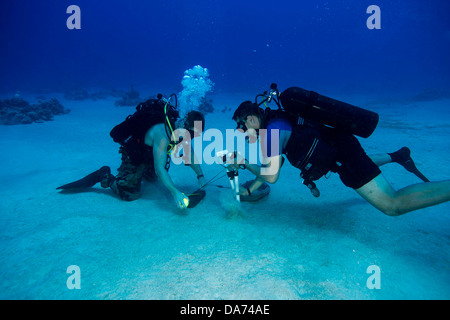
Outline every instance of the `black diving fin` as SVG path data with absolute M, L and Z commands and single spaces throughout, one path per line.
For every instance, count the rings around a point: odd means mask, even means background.
M 60 189 L 64 190 L 71 189 L 88 188 L 93 186 L 97 183 L 101 181 L 104 176 L 110 174 L 111 172 L 110 167 L 106 166 L 103 166 L 103 167 L 79 180 L 63 185 L 55 189 Z
M 423 175 L 417 168 L 415 164 L 410 155 L 411 151 L 408 147 L 404 147 L 399 150 L 391 154 L 390 154 L 393 161 L 397 162 L 398 163 L 403 166 L 406 170 L 414 174 L 419 178 L 425 182 L 430 182 L 430 180 Z

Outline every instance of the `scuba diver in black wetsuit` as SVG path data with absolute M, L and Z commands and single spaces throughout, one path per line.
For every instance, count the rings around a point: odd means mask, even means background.
M 295 87 L 286 90 L 280 94 L 273 83 L 271 93 L 262 95 L 264 99 L 261 103 L 249 101 L 242 102 L 233 115 L 233 119 L 249 138 L 250 142 L 260 141 L 265 165 L 250 164 L 245 158 L 236 159 L 236 164 L 229 165 L 234 169 L 245 168 L 255 175 L 256 179 L 249 187 L 242 190 L 240 195 L 249 195 L 266 182 L 275 183 L 278 179 L 285 155 L 291 164 L 301 170 L 301 176 L 315 197 L 321 195 L 314 182 L 330 171 L 338 173 L 343 184 L 354 189 L 358 194 L 375 207 L 387 215 L 395 216 L 419 209 L 445 202 L 450 200 L 450 180 L 438 182 L 431 182 L 419 172 L 410 156 L 410 150 L 406 147 L 392 153 L 367 156 L 354 134 L 358 132 L 360 136 L 368 137 L 374 131 L 378 121 L 378 115 L 362 109 Z M 381 173 L 379 166 L 393 162 L 397 162 L 426 182 L 395 190 Z M 263 103 L 270 102 L 273 98 L 277 103 L 280 110 L 264 109 L 258 107 Z M 272 145 L 272 131 L 276 132 L 277 141 Z M 303 114 L 305 118 L 293 114 L 296 112 Z
M 113 139 L 121 145 L 119 151 L 122 155 L 122 162 L 117 175 L 112 175 L 109 167 L 105 166 L 81 179 L 57 188 L 64 190 L 76 189 L 92 187 L 100 181 L 102 188 L 111 188 L 122 200 L 131 201 L 139 198 L 142 178 L 151 181 L 158 177 L 173 197 L 174 201 L 178 208 L 183 209 L 194 206 L 205 194 L 203 190 L 199 190 L 192 195 L 187 195 L 181 192 L 174 184 L 168 173 L 170 162 L 170 152 L 175 151 L 181 144 L 185 148 L 191 148 L 190 139 L 199 136 L 204 129 L 205 121 L 203 114 L 197 111 L 190 111 L 182 121 L 178 121 L 179 113 L 173 105 L 159 94 L 156 99 L 150 99 L 138 105 L 134 114 L 127 117 L 125 121 L 114 127 L 110 134 Z M 199 164 L 194 160 L 195 156 L 193 150 L 184 150 L 185 154 L 190 154 L 191 158 L 189 164 L 197 176 L 201 188 L 206 182 Z

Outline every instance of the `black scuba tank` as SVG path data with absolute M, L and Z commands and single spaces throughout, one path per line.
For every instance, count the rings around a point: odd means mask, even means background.
M 179 118 L 179 114 L 175 107 L 169 104 L 165 110 L 166 105 L 164 101 L 160 98 L 156 99 L 150 99 L 138 105 L 134 114 L 130 115 L 121 123 L 117 125 L 111 130 L 110 135 L 115 142 L 122 144 L 131 137 L 144 142 L 145 134 L 149 128 L 158 123 L 167 123 L 168 120 L 171 126 L 175 126 L 175 121 Z M 168 135 L 170 139 L 170 134 L 168 134 Z
M 281 103 L 286 112 L 292 115 L 313 121 L 319 123 L 365 138 L 369 137 L 374 131 L 378 124 L 379 116 L 377 113 L 354 106 L 350 104 L 333 99 L 319 94 L 315 92 L 302 89 L 298 87 L 290 87 L 281 93 L 280 98 Z

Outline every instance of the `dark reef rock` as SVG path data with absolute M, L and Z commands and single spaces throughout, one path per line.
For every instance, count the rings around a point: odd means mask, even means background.
M 450 97 L 450 92 L 437 88 L 426 88 L 421 91 L 412 97 L 412 101 L 418 102 L 431 101 L 439 100 L 443 99 L 448 98 Z
M 231 107 L 224 106 L 221 111 L 223 113 L 230 112 L 231 111 Z
M 213 113 L 214 112 L 214 108 L 212 104 L 212 99 L 208 99 L 205 97 L 203 97 L 199 106 L 198 110 L 204 114 L 205 115 L 209 113 Z
M 52 121 L 54 115 L 59 115 L 68 113 L 70 110 L 63 107 L 58 100 L 53 98 L 49 100 L 41 100 L 36 104 L 31 104 L 25 100 L 19 97 L 15 97 L 10 99 L 0 100 L 0 124 L 8 125 L 23 124 L 28 124 L 36 122 Z
M 91 96 L 87 90 L 83 88 L 79 88 L 70 91 L 66 91 L 64 94 L 64 98 L 68 100 L 73 100 L 78 101 L 90 99 Z
M 117 106 L 134 106 L 138 105 L 141 101 L 140 95 L 138 91 L 135 90 L 133 86 L 131 86 L 130 91 L 122 93 L 122 99 L 119 100 L 115 102 L 116 107 Z
M 99 100 L 106 99 L 111 96 L 118 98 L 122 97 L 126 93 L 122 90 L 113 89 L 107 90 L 103 90 L 91 92 L 84 88 L 76 88 L 78 89 L 67 90 L 64 94 L 64 98 L 68 100 L 80 101 L 87 100 L 95 100 L 93 101 Z

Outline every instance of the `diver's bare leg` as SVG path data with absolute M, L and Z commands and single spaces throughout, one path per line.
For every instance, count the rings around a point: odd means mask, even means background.
M 446 202 L 450 200 L 450 180 L 435 182 L 422 183 L 409 186 L 397 191 L 393 188 L 382 174 L 381 174 L 355 191 L 376 208 L 388 215 L 393 216 L 401 215 L 408 212 Z
M 379 167 L 392 162 L 392 158 L 386 153 L 384 154 L 379 154 L 369 155 L 369 158 Z

